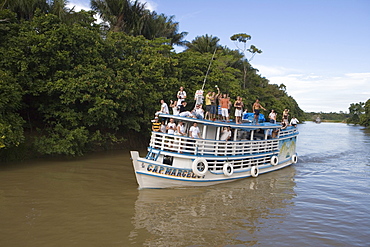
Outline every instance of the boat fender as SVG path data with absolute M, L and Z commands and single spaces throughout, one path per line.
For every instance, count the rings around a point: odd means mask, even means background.
M 233 167 L 230 163 L 225 163 L 223 166 L 223 172 L 225 176 L 230 176 L 232 175 L 234 170 Z
M 292 155 L 292 158 L 291 159 L 294 164 L 296 164 L 298 162 L 298 158 L 296 154 Z
M 208 164 L 206 160 L 202 158 L 197 158 L 193 161 L 192 166 L 192 170 L 194 174 L 198 176 L 202 176 L 205 175 L 208 170 Z
M 274 166 L 278 164 L 278 157 L 274 155 L 274 156 L 271 157 L 270 164 Z
M 257 166 L 252 166 L 251 171 L 251 176 L 256 177 L 259 175 L 259 170 Z

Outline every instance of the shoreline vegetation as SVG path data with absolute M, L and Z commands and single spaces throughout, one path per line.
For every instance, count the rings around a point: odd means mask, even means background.
M 252 36 L 242 33 L 229 35 L 239 49 L 233 50 L 220 44 L 217 37 L 206 34 L 191 41 L 185 40 L 187 33 L 178 31 L 179 23 L 174 21 L 174 16 L 168 16 L 147 10 L 144 3 L 126 0 L 114 1 L 91 1 L 92 11 L 75 11 L 66 7 L 66 1 L 28 0 L 24 1 L 2 1 L 0 7 L 0 162 L 41 157 L 74 157 L 101 150 L 139 148 L 146 144 L 150 136 L 151 124 L 155 112 L 159 110 L 161 98 L 167 103 L 175 99 L 179 87 L 183 86 L 189 96 L 187 100 L 189 108 L 194 105 L 194 93 L 204 85 L 204 93 L 215 90 L 216 85 L 234 101 L 238 96 L 242 97 L 246 108 L 251 113 L 253 103 L 258 98 L 266 109 L 265 116 L 273 109 L 278 113 L 278 122 L 284 109 L 290 109 L 290 115 L 302 120 L 307 119 L 306 114 L 302 111 L 293 97 L 287 94 L 285 84 L 272 84 L 252 66 L 251 61 L 262 54 L 261 50 L 251 43 Z M 351 111 L 349 118 L 354 122 L 369 124 L 370 120 L 370 101 Z M 98 14 L 105 23 L 95 24 L 94 13 Z M 174 47 L 183 46 L 185 50 L 176 54 Z

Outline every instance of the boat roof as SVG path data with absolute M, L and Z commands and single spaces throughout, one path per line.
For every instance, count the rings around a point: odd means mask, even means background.
M 281 124 L 275 124 L 268 122 L 264 122 L 256 124 L 255 123 L 245 122 L 240 123 L 242 124 L 237 124 L 233 121 L 227 122 L 216 120 L 215 121 L 203 119 L 199 119 L 188 117 L 182 117 L 178 115 L 165 114 L 161 113 L 158 115 L 163 118 L 173 118 L 173 119 L 185 122 L 189 122 L 193 123 L 196 122 L 199 124 L 210 125 L 218 127 L 227 127 L 243 129 L 266 129 L 277 128 L 281 128 Z

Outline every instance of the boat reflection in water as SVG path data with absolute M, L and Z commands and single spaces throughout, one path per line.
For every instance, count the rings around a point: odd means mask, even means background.
M 130 234 L 130 242 L 150 246 L 182 246 L 195 245 L 220 246 L 234 244 L 258 244 L 260 235 L 269 234 L 280 234 L 275 232 L 279 224 L 283 222 L 290 208 L 294 206 L 292 199 L 296 196 L 294 192 L 295 181 L 294 183 L 295 168 L 291 166 L 281 171 L 277 171 L 258 178 L 242 180 L 215 186 L 180 189 L 140 190 L 135 206 L 135 215 L 132 220 L 135 229 Z

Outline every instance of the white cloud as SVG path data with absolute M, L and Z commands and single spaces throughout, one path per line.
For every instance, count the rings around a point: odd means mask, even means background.
M 145 5 L 147 9 L 151 11 L 155 11 L 157 9 L 158 5 L 158 4 L 153 1 L 141 1 L 139 2 L 146 3 Z
M 264 76 L 273 84 L 284 84 L 287 88 L 287 93 L 293 97 L 298 103 L 302 110 L 312 112 L 332 112 L 347 111 L 351 103 L 366 102 L 370 97 L 370 73 L 346 73 L 333 76 L 329 76 L 324 74 L 306 73 L 304 72 L 282 67 L 272 67 L 258 65 L 254 66 L 259 69 L 262 76 Z

